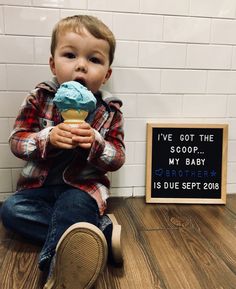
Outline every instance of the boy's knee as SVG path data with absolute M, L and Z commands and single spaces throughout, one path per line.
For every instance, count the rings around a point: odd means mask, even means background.
M 4 226 L 7 227 L 11 227 L 10 224 L 10 223 L 14 222 L 14 220 L 17 216 L 17 207 L 16 205 L 17 203 L 14 197 L 15 196 L 11 196 L 2 204 L 1 211 L 1 218 Z
M 67 206 L 71 208 L 82 208 L 80 209 L 91 207 L 89 206 L 94 206 L 95 209 L 97 206 L 97 204 L 94 198 L 91 197 L 88 193 L 78 189 L 72 189 L 67 191 L 66 191 L 63 196 L 63 202 L 64 206 Z

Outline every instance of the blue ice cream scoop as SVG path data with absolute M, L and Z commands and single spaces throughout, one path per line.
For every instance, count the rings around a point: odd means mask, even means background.
M 55 95 L 53 102 L 55 103 L 59 110 L 61 112 L 72 109 L 77 111 L 81 110 L 89 112 L 95 110 L 97 101 L 92 92 L 90 91 L 84 86 L 78 82 L 74 81 L 69 81 L 61 84 Z
M 54 97 L 53 101 L 56 105 L 61 113 L 65 123 L 66 123 L 72 126 L 76 126 L 81 123 L 85 120 L 89 112 L 95 110 L 97 101 L 92 92 L 90 91 L 84 86 L 78 82 L 74 81 L 70 81 L 62 84 L 61 85 L 58 90 Z

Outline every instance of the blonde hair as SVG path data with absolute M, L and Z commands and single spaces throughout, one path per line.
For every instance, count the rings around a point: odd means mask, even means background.
M 70 16 L 63 19 L 58 22 L 54 28 L 52 33 L 51 44 L 51 54 L 53 58 L 58 41 L 58 36 L 66 31 L 71 31 L 76 33 L 80 33 L 82 28 L 84 28 L 96 38 L 98 39 L 102 39 L 108 42 L 110 48 L 109 51 L 109 62 L 111 66 L 114 58 L 115 49 L 116 45 L 116 41 L 114 36 L 110 29 L 100 20 L 94 16 L 84 15 L 73 15 L 75 16 Z

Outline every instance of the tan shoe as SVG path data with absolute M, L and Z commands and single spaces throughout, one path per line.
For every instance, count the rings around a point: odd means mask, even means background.
M 100 274 L 103 270 L 107 259 L 107 245 L 106 240 L 102 232 L 95 226 L 89 223 L 81 222 L 69 227 L 64 233 L 60 239 L 56 247 L 55 266 L 50 277 L 44 287 L 44 289 L 88 289 L 92 287 Z
M 123 265 L 123 256 L 121 242 L 121 225 L 119 225 L 117 220 L 114 214 L 107 214 L 107 215 L 110 219 L 112 223 L 112 227 L 111 242 L 112 260 L 115 265 L 119 266 Z

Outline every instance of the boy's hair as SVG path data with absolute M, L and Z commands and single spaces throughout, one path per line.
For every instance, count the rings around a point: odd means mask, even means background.
M 115 49 L 116 45 L 116 41 L 114 36 L 110 29 L 100 20 L 94 16 L 84 15 L 73 15 L 75 16 L 70 16 L 63 19 L 58 22 L 54 28 L 52 33 L 51 44 L 51 54 L 53 58 L 58 41 L 58 37 L 62 32 L 62 34 L 67 31 L 71 31 L 76 33 L 80 33 L 81 29 L 84 28 L 96 38 L 98 39 L 102 39 L 108 42 L 109 46 L 109 62 L 111 66 L 114 58 Z

